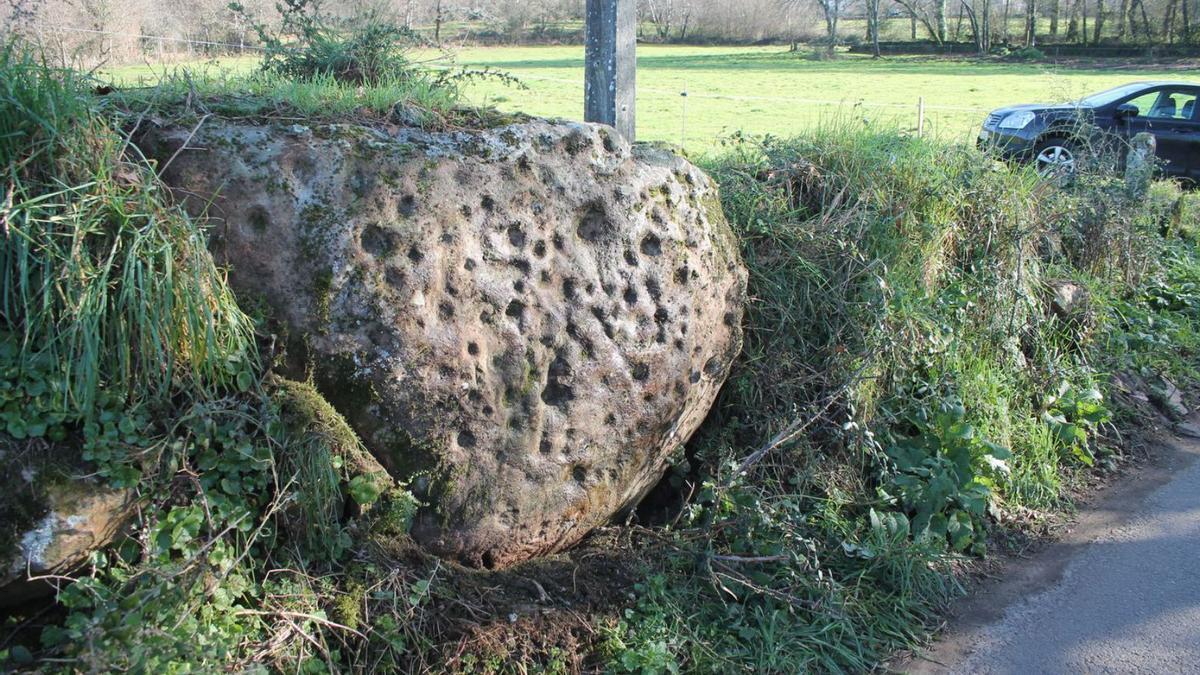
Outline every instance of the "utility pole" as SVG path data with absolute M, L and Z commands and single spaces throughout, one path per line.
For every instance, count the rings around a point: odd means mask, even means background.
M 634 142 L 636 135 L 635 111 L 636 89 L 636 0 L 586 0 L 585 93 L 585 121 L 612 125 L 628 142 Z

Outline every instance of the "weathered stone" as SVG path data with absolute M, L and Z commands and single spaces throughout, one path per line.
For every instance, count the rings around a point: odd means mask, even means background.
M 1184 403 L 1182 393 L 1174 383 L 1164 377 L 1160 376 L 1154 390 L 1156 401 L 1167 415 L 1175 419 L 1181 419 L 1187 417 L 1190 411 Z
M 1193 439 L 1200 439 L 1200 424 L 1193 422 L 1182 422 L 1176 426 L 1176 432 L 1180 435 Z
M 128 522 L 132 514 L 133 491 L 108 489 L 95 479 L 71 474 L 79 463 L 75 453 L 63 448 L 50 448 L 3 439 L 0 443 L 0 460 L 3 464 L 4 499 L 0 499 L 0 518 L 4 521 L 0 536 L 0 607 L 12 606 L 53 592 L 53 579 L 38 579 L 67 575 L 84 563 L 90 554 L 111 543 Z
M 1156 137 L 1149 133 L 1143 132 L 1135 135 L 1131 140 L 1125 163 L 1125 179 L 1127 192 L 1131 198 L 1138 199 L 1144 198 L 1148 191 L 1153 179 L 1156 168 Z
M 209 120 L 167 168 L 164 178 L 194 211 L 212 202 L 213 248 L 244 303 L 263 308 L 286 334 L 291 359 L 310 369 L 319 387 L 394 476 L 415 481 L 431 505 L 419 514 L 413 534 L 434 551 L 477 566 L 502 566 L 568 546 L 641 498 L 661 477 L 671 452 L 687 440 L 706 415 L 739 350 L 746 275 L 712 181 L 688 162 L 662 151 L 630 147 L 604 126 L 535 122 L 476 132 L 430 133 L 406 128 L 394 134 L 362 127 L 322 125 L 299 137 L 281 126 Z M 152 130 L 139 140 L 147 155 L 165 160 L 175 154 L 192 129 Z
M 1087 289 L 1073 282 L 1057 280 L 1048 282 L 1049 289 L 1051 296 L 1051 308 L 1056 315 L 1063 319 L 1077 319 L 1086 312 L 1089 306 L 1090 296 Z

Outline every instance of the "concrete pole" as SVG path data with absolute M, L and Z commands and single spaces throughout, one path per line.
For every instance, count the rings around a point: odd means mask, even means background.
M 585 121 L 606 124 L 614 127 L 626 140 L 633 142 L 636 137 L 635 109 L 636 91 L 636 0 L 586 0 L 585 93 Z

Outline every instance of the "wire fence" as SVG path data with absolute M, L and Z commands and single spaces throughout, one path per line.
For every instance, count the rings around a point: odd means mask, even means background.
M 150 42 L 184 44 L 211 47 L 221 47 L 233 50 L 262 52 L 263 48 L 253 45 L 231 43 L 215 41 L 199 40 L 178 37 L 149 35 L 141 33 L 133 33 L 114 31 L 109 31 L 81 28 L 37 24 L 34 29 L 42 32 L 76 34 L 83 34 L 101 36 L 128 38 L 140 42 Z

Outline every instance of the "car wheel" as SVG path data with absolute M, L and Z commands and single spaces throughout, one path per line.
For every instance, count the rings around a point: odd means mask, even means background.
M 1041 176 L 1047 178 L 1068 178 L 1074 175 L 1080 162 L 1080 157 L 1078 146 L 1070 140 L 1059 137 L 1048 137 L 1038 143 L 1034 150 L 1033 156 L 1036 169 Z

